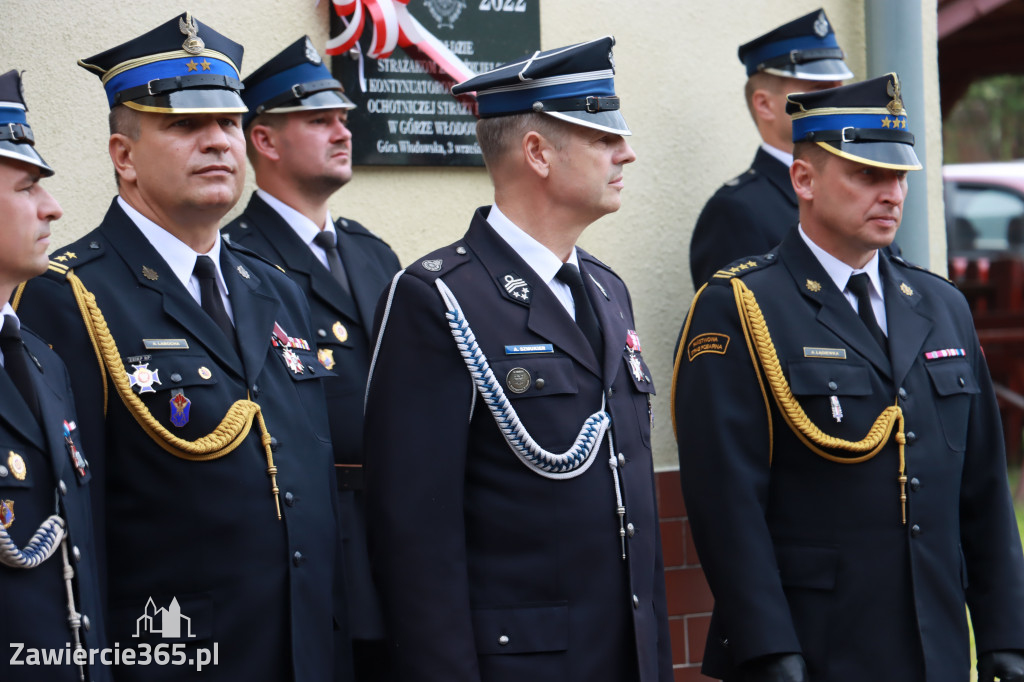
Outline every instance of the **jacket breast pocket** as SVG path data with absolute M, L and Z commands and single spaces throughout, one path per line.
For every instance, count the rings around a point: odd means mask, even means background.
M 285 367 L 288 371 L 288 375 L 295 381 L 304 381 L 320 379 L 326 376 L 336 376 L 334 372 L 328 369 L 319 359 L 316 352 L 299 348 L 284 348 L 279 347 L 271 347 L 271 351 Z
M 557 395 L 576 395 L 580 389 L 574 361 L 569 357 L 553 355 L 523 355 L 525 356 L 491 360 L 490 366 L 495 378 L 504 391 L 507 398 L 514 402 L 525 399 Z
M 978 394 L 980 390 L 969 362 L 964 359 L 954 359 L 926 363 L 925 367 L 928 373 L 937 396 L 936 403 L 938 418 L 948 445 L 953 451 L 965 451 L 972 395 Z
M 848 361 L 834 362 L 823 360 L 799 360 L 788 363 L 791 391 L 798 396 L 827 396 L 831 395 L 846 396 L 866 396 L 871 394 L 871 374 L 868 366 L 855 364 Z

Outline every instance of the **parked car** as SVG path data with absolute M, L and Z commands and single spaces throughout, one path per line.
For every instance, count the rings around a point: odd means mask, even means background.
M 946 165 L 943 169 L 947 230 L 947 247 L 950 259 L 959 257 L 974 260 L 981 258 L 993 259 L 1006 255 L 1024 255 L 1024 160 L 1008 162 L 959 164 Z

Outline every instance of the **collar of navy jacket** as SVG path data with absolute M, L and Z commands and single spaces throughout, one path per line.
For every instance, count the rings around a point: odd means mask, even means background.
M 58 481 L 69 462 L 64 444 L 63 423 L 67 416 L 67 409 L 64 404 L 64 376 L 62 372 L 52 371 L 47 373 L 41 369 L 40 361 L 31 359 L 28 363 L 30 378 L 34 383 L 39 400 L 43 425 L 39 424 L 20 393 L 5 372 L 0 372 L 0 417 L 10 429 L 20 434 L 30 443 L 42 451 L 49 453 L 53 471 Z M 22 335 L 28 352 L 34 358 L 46 350 L 45 344 L 22 326 Z
M 921 311 L 922 296 L 918 288 L 908 283 L 905 275 L 910 269 L 895 262 L 884 250 L 879 252 L 879 274 L 882 281 L 889 335 L 889 358 L 878 346 L 847 300 L 828 276 L 826 272 L 794 228 L 778 248 L 779 254 L 793 280 L 793 284 L 810 304 L 818 308 L 816 319 L 838 336 L 869 361 L 896 386 L 901 385 L 935 323 Z M 821 283 L 821 291 L 813 292 L 805 285 L 809 279 Z
M 751 167 L 769 180 L 794 207 L 799 205 L 790 178 L 789 167 L 760 147 L 759 146 Z
M 273 249 L 277 251 L 284 266 L 290 272 L 298 272 L 309 278 L 311 291 L 326 304 L 350 321 L 363 325 L 365 329 L 372 329 L 373 315 L 378 298 L 356 283 L 366 280 L 366 259 L 353 258 L 354 249 L 351 243 L 351 236 L 342 230 L 336 229 L 338 251 L 346 270 L 353 292 L 351 297 L 316 257 L 308 245 L 303 242 L 283 217 L 254 192 L 244 214 L 252 220 L 248 229 L 260 231 Z
M 231 299 L 236 331 L 241 358 L 215 322 L 202 310 L 188 291 L 172 273 L 163 259 L 114 200 L 100 228 L 111 248 L 134 275 L 139 286 L 161 293 L 164 311 L 191 334 L 212 354 L 216 356 L 223 367 L 244 378 L 247 385 L 253 385 L 267 358 L 267 350 L 280 304 L 272 289 L 246 264 L 233 252 L 238 248 L 228 243 L 221 246 L 221 268 Z M 157 272 L 157 278 L 152 280 L 143 274 L 143 265 Z
M 478 258 L 506 302 L 529 307 L 528 328 L 560 348 L 587 369 L 610 385 L 620 364 L 626 336 L 624 315 L 620 316 L 622 302 L 612 301 L 605 292 L 615 292 L 617 288 L 611 281 L 613 277 L 604 265 L 581 249 L 577 249 L 582 277 L 604 337 L 604 357 L 599 364 L 593 349 L 578 326 L 552 292 L 545 282 L 541 282 L 537 274 L 486 222 L 487 208 L 479 208 L 475 214 L 464 241 Z M 501 284 L 510 267 L 529 285 L 532 295 L 529 304 L 510 297 Z M 595 280 L 600 283 L 601 289 L 595 284 Z

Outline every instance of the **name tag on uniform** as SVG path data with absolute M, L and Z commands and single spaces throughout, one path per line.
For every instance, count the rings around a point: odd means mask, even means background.
M 176 349 L 183 350 L 189 348 L 187 340 L 182 338 L 183 339 L 143 339 L 144 346 L 147 350 L 160 349 Z
M 544 353 L 553 353 L 553 344 L 533 344 L 531 345 L 505 345 L 505 355 L 541 354 Z
M 839 359 L 846 360 L 846 349 L 842 348 L 831 348 L 803 347 L 804 358 L 816 358 Z

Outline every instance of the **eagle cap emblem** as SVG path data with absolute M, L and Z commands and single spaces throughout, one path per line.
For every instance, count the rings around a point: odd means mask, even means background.
M 827 19 L 823 11 L 822 10 L 814 23 L 813 28 L 815 33 L 818 37 L 823 38 L 828 34 L 829 26 Z
M 890 79 L 887 84 L 887 94 L 893 99 L 886 105 L 886 109 L 894 116 L 900 116 L 907 115 L 901 97 L 901 88 L 898 77 L 895 73 L 889 73 Z
M 312 43 L 309 37 L 307 35 L 305 45 L 305 55 L 308 61 L 315 65 L 319 65 L 322 61 L 322 58 Z
M 202 53 L 205 48 L 205 43 L 198 35 L 198 27 L 197 23 L 190 13 L 186 12 L 184 18 L 179 18 L 179 28 L 182 34 L 188 36 L 182 45 L 182 49 L 186 52 L 192 55 L 198 55 Z

